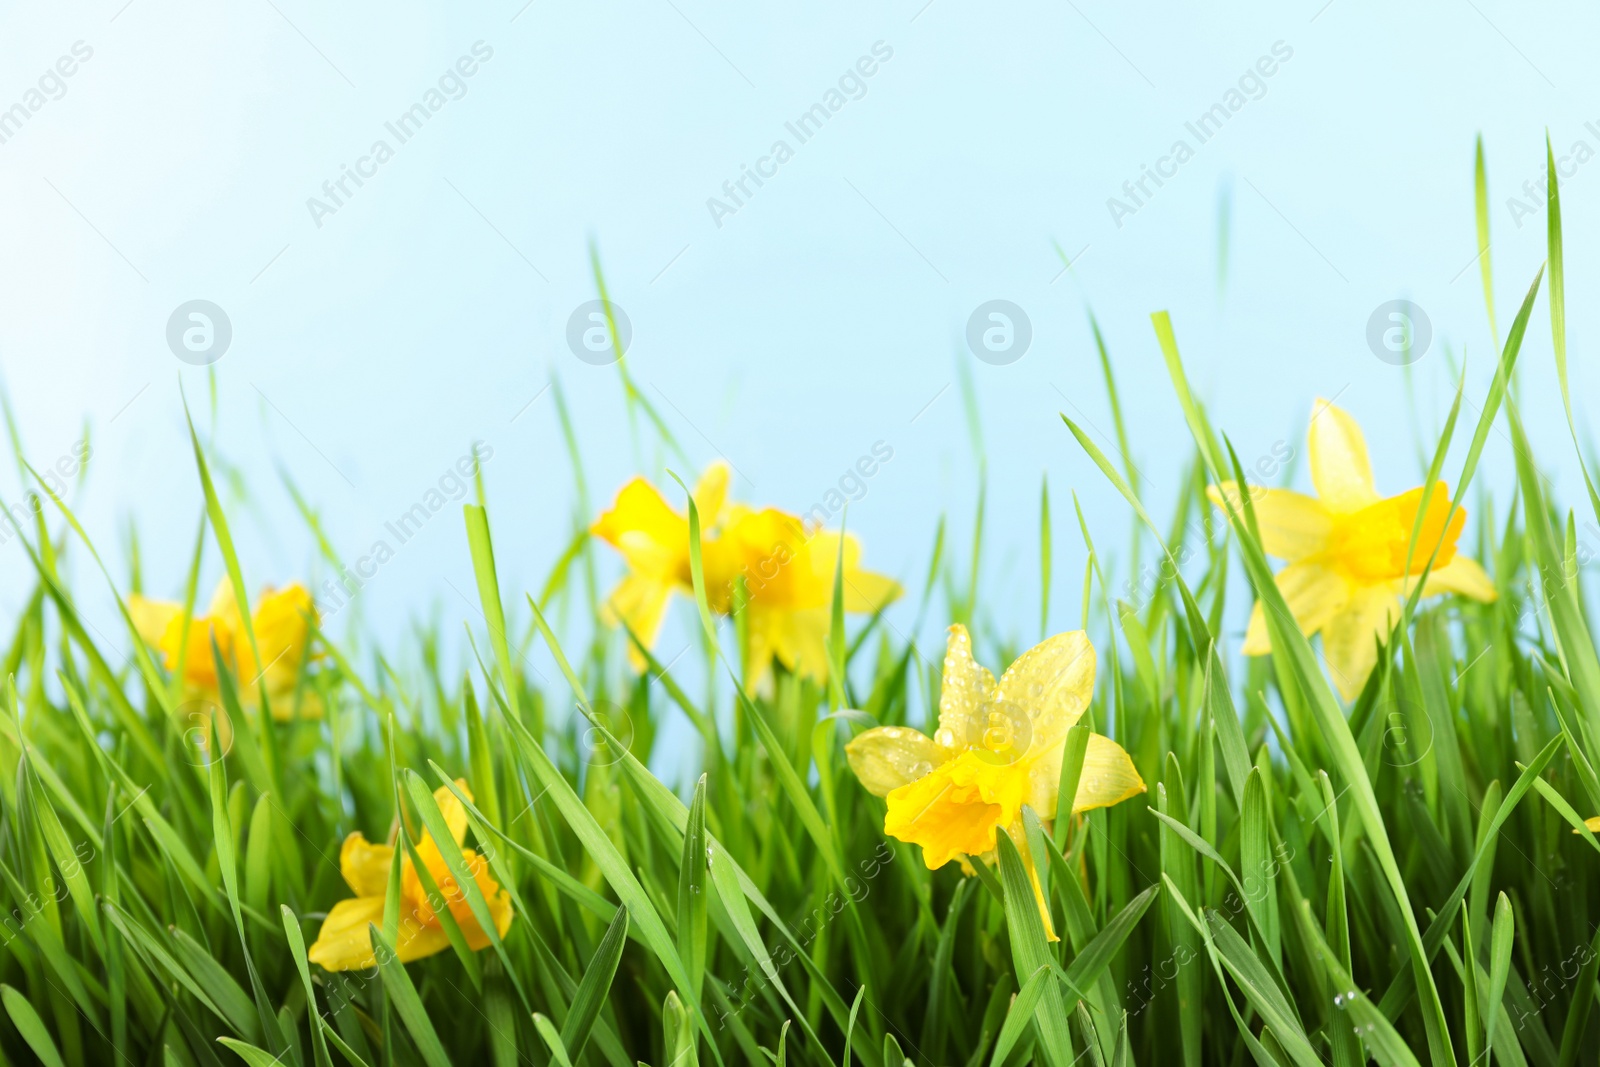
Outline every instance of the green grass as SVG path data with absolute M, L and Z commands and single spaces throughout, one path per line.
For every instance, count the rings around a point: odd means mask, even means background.
M 232 682 L 219 694 L 235 729 L 227 752 L 188 716 L 169 675 L 129 630 L 111 640 L 83 620 L 66 569 L 133 591 L 59 500 L 19 534 L 36 585 L 6 644 L 0 725 L 0 1050 L 5 1062 L 59 1064 L 682 1064 L 686 1063 L 1167 1065 L 1592 1064 L 1600 1057 L 1600 837 L 1576 830 L 1600 805 L 1600 664 L 1579 582 L 1578 516 L 1551 500 L 1524 435 L 1510 384 L 1542 292 L 1569 422 L 1559 201 L 1552 166 L 1548 267 L 1521 302 L 1477 423 L 1459 422 L 1463 385 L 1430 466 L 1474 504 L 1469 547 L 1496 579 L 1498 603 L 1414 599 L 1361 697 L 1344 707 L 1324 678 L 1314 644 L 1274 620 L 1274 657 L 1240 661 L 1220 646 L 1232 567 L 1282 611 L 1249 510 L 1225 516 L 1205 503 L 1204 481 L 1245 480 L 1227 437 L 1188 389 L 1175 325 L 1162 313 L 1153 324 L 1197 450 L 1165 531 L 1140 498 L 1109 354 L 1099 345 L 1120 455 L 1110 459 L 1070 420 L 1059 433 L 1121 492 L 1138 524 L 1122 556 L 1155 576 L 1131 604 L 1063 484 L 1039 495 L 1041 625 L 1053 568 L 1088 576 L 1083 607 L 1101 665 L 1088 723 L 1126 747 L 1149 786 L 1146 796 L 1088 814 L 1027 813 L 1028 837 L 1062 940 L 1046 942 L 1022 854 L 1002 834 L 997 866 L 927 871 L 917 848 L 883 837 L 884 804 L 856 784 L 842 744 L 870 724 L 915 724 L 937 697 L 939 649 L 909 646 L 876 620 L 846 624 L 837 594 L 828 656 L 848 677 L 825 688 L 779 671 L 771 693 L 744 700 L 725 669 L 737 626 L 699 606 L 711 684 L 694 696 L 657 660 L 642 678 L 627 672 L 620 633 L 564 649 L 546 617 L 595 613 L 610 552 L 580 536 L 589 508 L 577 440 L 559 403 L 582 498 L 572 543 L 539 590 L 507 588 L 495 567 L 492 500 L 466 506 L 464 520 L 480 600 L 464 677 L 440 667 L 441 633 L 381 654 L 365 632 L 321 636 L 295 705 L 317 696 L 328 714 L 273 722 L 246 714 Z M 338 871 L 339 843 L 355 829 L 377 842 L 400 820 L 408 846 L 444 826 L 432 791 L 460 777 L 472 784 L 469 840 L 513 894 L 516 919 L 503 940 L 402 965 L 381 949 L 373 970 L 333 974 L 305 961 L 325 912 L 350 894 Z M 941 519 L 924 588 L 907 591 L 920 619 L 973 623 L 981 661 L 998 668 L 1023 649 L 1001 641 L 979 584 L 984 510 L 980 488 L 969 559 L 947 559 Z M 193 448 L 208 519 L 188 561 L 190 612 L 200 567 L 221 565 L 241 598 L 257 583 L 235 551 L 200 435 Z M 663 723 L 687 718 L 700 770 L 680 781 L 654 777 Z M 1516 485 L 1477 485 L 1478 461 L 1497 423 L 1515 441 Z M 546 644 L 562 677 L 546 687 L 524 665 L 534 643 Z M 1480 145 L 1479 247 L 1489 246 Z M 312 506 L 290 489 L 325 553 Z M 628 404 L 646 405 L 622 370 Z M 642 406 L 647 431 L 666 426 Z

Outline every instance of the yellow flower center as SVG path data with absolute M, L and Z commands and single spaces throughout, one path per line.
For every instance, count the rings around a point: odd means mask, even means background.
M 995 848 L 996 829 L 1017 819 L 1028 792 L 1031 764 L 1027 759 L 996 763 L 994 753 L 968 750 L 922 777 L 888 793 L 885 831 L 892 837 L 923 846 L 925 864 L 934 870 L 960 855 L 978 856 Z
M 1377 582 L 1401 578 L 1422 572 L 1437 545 L 1438 551 L 1432 567 L 1436 571 L 1454 560 L 1457 541 L 1465 520 L 1465 511 L 1459 509 L 1448 519 L 1450 503 L 1445 482 L 1436 483 L 1419 526 L 1417 521 L 1424 491 L 1422 487 L 1385 499 L 1353 513 L 1336 518 L 1325 557 L 1339 569 L 1361 582 Z M 1413 529 L 1417 535 L 1413 548 Z

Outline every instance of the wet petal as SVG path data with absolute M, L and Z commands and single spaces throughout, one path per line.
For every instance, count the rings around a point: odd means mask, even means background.
M 909 727 L 885 726 L 866 730 L 844 746 L 849 764 L 866 790 L 878 796 L 886 796 L 895 789 L 921 778 L 949 758 L 949 753 L 925 735 Z
M 1250 486 L 1248 490 L 1256 517 L 1263 549 L 1269 556 L 1294 561 L 1323 550 L 1332 529 L 1333 521 L 1326 507 L 1316 498 L 1288 490 Z M 1224 507 L 1224 499 L 1242 515 L 1243 504 L 1235 482 L 1230 481 L 1207 489 L 1208 497 L 1219 508 Z
M 1359 694 L 1377 661 L 1377 641 L 1389 641 L 1391 627 L 1400 615 L 1400 604 L 1391 584 L 1383 583 L 1359 588 L 1353 592 L 1347 606 L 1330 620 L 1323 629 L 1323 651 L 1333 682 L 1343 698 L 1349 701 Z
M 992 763 L 982 753 L 969 751 L 938 767 L 931 773 L 888 794 L 885 834 L 923 847 L 925 865 L 934 870 L 961 854 L 978 855 L 994 849 L 997 829 L 1017 819 L 1028 792 L 1029 776 L 1027 763 Z
M 1146 791 L 1146 785 L 1126 751 L 1115 741 L 1096 733 L 1090 735 L 1072 808 L 1073 813 L 1114 805 Z M 1063 745 L 1058 745 L 1052 753 L 1045 753 L 1034 765 L 1030 781 L 1029 805 L 1043 818 L 1053 818 L 1057 809 Z
M 995 699 L 1014 703 L 1024 710 L 1031 729 L 1030 745 L 1046 749 L 1058 742 L 1082 715 L 1092 698 L 1096 669 L 1096 655 L 1092 644 L 1082 630 L 1056 635 L 1033 647 L 1015 660 L 1001 678 Z
M 992 673 L 976 663 L 972 655 L 970 634 L 964 626 L 958 624 L 950 626 L 941 682 L 939 728 L 934 740 L 946 748 L 959 749 L 979 743 L 984 733 L 981 707 L 993 699 L 996 686 Z
M 1312 479 L 1323 505 L 1334 513 L 1354 512 L 1379 500 L 1375 486 L 1363 433 L 1353 418 L 1329 402 L 1319 399 L 1314 406 L 1309 431 L 1309 457 Z
M 949 783 L 939 772 L 935 773 L 891 792 L 884 830 L 887 835 L 922 846 L 924 862 L 929 869 L 937 869 L 959 855 L 978 855 L 994 847 L 996 827 L 999 823 L 1001 810 L 998 805 L 955 802 L 949 799 Z

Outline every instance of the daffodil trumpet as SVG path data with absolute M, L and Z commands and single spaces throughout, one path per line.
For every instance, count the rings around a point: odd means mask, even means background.
M 1082 630 L 1053 636 L 1018 657 L 998 681 L 975 661 L 967 628 L 954 624 L 949 630 L 940 694 L 938 728 L 931 738 L 909 727 L 889 726 L 868 729 L 845 746 L 850 766 L 868 792 L 886 798 L 885 834 L 922 847 L 925 866 L 936 870 L 953 860 L 995 863 L 998 832 L 1008 833 L 1026 863 L 1048 939 L 1058 941 L 1025 832 L 1021 809 L 1026 805 L 1044 820 L 1056 814 L 1066 735 L 1087 710 L 1093 694 L 1096 665 L 1094 648 Z M 1091 733 L 1070 810 L 1074 813 L 1113 805 L 1144 792 L 1146 786 L 1125 750 L 1110 738 Z
M 1321 634 L 1323 654 L 1335 687 L 1346 701 L 1358 695 L 1377 662 L 1379 642 L 1387 642 L 1401 611 L 1400 600 L 1415 590 L 1417 578 L 1426 571 L 1420 596 L 1453 593 L 1489 603 L 1498 597 L 1493 583 L 1480 565 L 1457 550 L 1466 514 L 1452 504 L 1444 482 L 1384 498 L 1377 493 L 1363 434 L 1350 415 L 1326 401 L 1319 401 L 1308 431 L 1309 460 L 1316 496 L 1252 485 L 1247 491 L 1265 554 L 1288 561 L 1274 578 L 1299 630 L 1308 637 Z M 1271 652 L 1271 639 L 1260 601 L 1253 608 L 1241 652 L 1253 656 Z M 1212 503 L 1242 513 L 1243 497 L 1236 482 L 1207 488 Z

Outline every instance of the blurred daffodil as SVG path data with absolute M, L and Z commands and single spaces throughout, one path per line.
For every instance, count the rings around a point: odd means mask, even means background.
M 654 486 L 637 476 L 619 491 L 613 505 L 591 525 L 591 532 L 621 552 L 630 570 L 607 598 L 603 618 L 611 626 L 622 620 L 647 647 L 655 645 L 670 597 L 676 591 L 692 594 L 689 526 L 687 517 L 672 508 Z M 726 513 L 730 468 L 725 462 L 710 464 L 694 489 L 694 500 L 700 519 L 703 544 L 711 539 Z M 638 671 L 645 666 L 642 656 L 629 644 L 630 661 Z
M 1455 593 L 1490 603 L 1497 598 L 1495 587 L 1481 566 L 1456 550 L 1465 515 L 1459 508 L 1452 517 L 1446 483 L 1436 483 L 1424 507 L 1424 487 L 1391 497 L 1380 497 L 1375 487 L 1366 445 L 1360 428 L 1346 412 L 1320 399 L 1309 427 L 1309 459 L 1316 496 L 1254 486 L 1249 489 L 1265 553 L 1289 561 L 1276 575 L 1277 585 L 1303 634 L 1321 634 L 1324 656 L 1337 689 L 1347 701 L 1359 693 L 1377 661 L 1377 641 L 1387 641 L 1401 610 L 1401 600 L 1438 549 L 1421 594 Z M 1245 655 L 1264 655 L 1272 649 L 1261 604 L 1253 608 L 1243 648 Z M 1208 489 L 1211 500 L 1221 508 L 1226 498 L 1237 510 L 1241 504 L 1237 484 L 1231 481 Z
M 993 863 L 999 830 L 1009 834 L 1028 865 L 1048 938 L 1057 940 L 1024 832 L 1022 805 L 1029 805 L 1043 821 L 1056 814 L 1063 750 L 1068 731 L 1082 716 L 1092 698 L 1096 664 L 1094 648 L 1081 630 L 1053 636 L 1017 658 L 998 682 L 973 660 L 970 637 L 963 625 L 950 626 L 940 697 L 938 728 L 932 739 L 908 727 L 879 727 L 863 732 L 846 746 L 847 759 L 866 790 L 887 799 L 885 834 L 921 846 L 929 869 L 974 856 Z M 1113 805 L 1145 791 L 1146 786 L 1126 752 L 1111 739 L 1091 733 L 1071 811 L 1076 812 Z
M 372 845 L 357 831 L 347 837 L 341 849 L 341 873 L 356 896 L 339 902 L 330 910 L 313 945 L 308 949 L 308 960 L 332 971 L 370 968 L 376 961 L 368 925 L 382 926 L 394 845 Z M 401 905 L 394 952 L 402 964 L 443 951 L 450 943 L 438 913 L 446 907 L 472 949 L 481 950 L 492 942 L 474 916 L 464 890 L 457 884 L 436 842 L 425 830 L 415 848 L 439 894 L 430 898 L 408 854 L 401 858 Z M 510 897 L 490 875 L 486 859 L 472 849 L 461 849 L 466 866 L 486 902 L 498 934 L 504 937 L 514 917 Z M 442 787 L 433 794 L 457 847 L 463 843 L 468 823 L 465 808 L 449 788 Z M 472 795 L 465 781 L 457 778 L 456 785 L 470 800 Z
M 732 612 L 735 582 L 742 578 L 747 598 L 744 608 L 747 638 L 747 688 L 754 689 L 768 677 L 774 657 L 792 672 L 820 681 L 826 680 L 828 665 L 826 648 L 835 575 L 842 562 L 841 591 L 845 612 L 874 613 L 902 595 L 900 585 L 891 578 L 861 569 L 859 542 L 837 531 L 815 530 L 808 533 L 799 517 L 773 508 L 754 511 L 737 507 L 726 524 L 721 537 L 705 546 L 704 557 L 709 606 L 720 613 Z
M 185 696 L 216 699 L 220 687 L 212 641 L 233 675 L 241 704 L 252 709 L 259 703 L 260 684 L 264 682 L 275 718 L 286 719 L 295 715 L 294 694 L 300 673 L 305 664 L 312 631 L 318 617 L 310 592 L 297 582 L 278 590 L 268 586 L 256 599 L 250 618 L 256 642 L 253 650 L 230 580 L 222 579 L 205 614 L 191 617 L 185 626 L 182 604 L 130 596 L 128 609 L 140 637 L 161 655 L 169 672 L 182 668 L 182 689 Z M 299 710 L 302 715 L 318 715 L 320 706 L 306 698 Z

